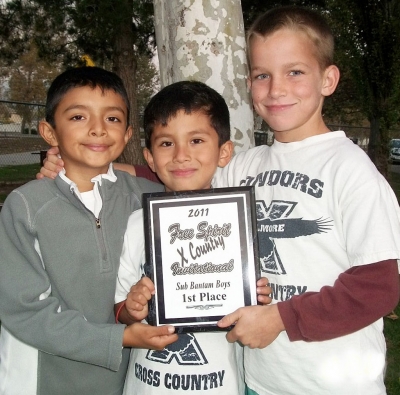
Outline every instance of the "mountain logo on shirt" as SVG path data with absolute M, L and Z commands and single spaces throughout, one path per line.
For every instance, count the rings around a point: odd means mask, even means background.
M 302 218 L 289 218 L 290 215 L 298 203 L 278 200 L 273 200 L 268 208 L 264 201 L 256 201 L 256 207 L 257 223 L 260 257 L 261 271 L 272 274 L 285 275 L 286 271 L 278 252 L 274 239 L 285 239 L 324 233 L 328 232 L 332 227 L 332 220 L 320 218 L 315 220 L 305 220 Z
M 169 364 L 175 359 L 179 365 L 202 365 L 209 364 L 203 352 L 194 335 L 190 333 L 186 333 L 184 334 L 179 334 L 177 341 L 169 345 L 161 351 L 153 350 L 149 350 L 146 356 L 146 359 L 160 363 Z

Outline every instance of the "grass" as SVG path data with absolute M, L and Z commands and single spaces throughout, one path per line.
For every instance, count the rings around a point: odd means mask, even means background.
M 387 346 L 387 369 L 385 378 L 385 382 L 387 390 L 387 395 L 400 395 L 400 318 L 394 321 L 386 317 L 384 319 L 384 332 L 386 340 Z M 400 303 L 395 311 L 398 317 L 400 317 Z
M 0 167 L 0 203 L 3 203 L 10 192 L 17 187 L 31 180 L 35 179 L 36 174 L 40 169 L 40 164 L 28 164 L 30 165 L 8 166 Z
M 384 317 L 384 331 L 387 344 L 387 362 L 388 362 L 385 382 L 387 389 L 387 395 L 400 395 L 400 319 L 394 320 Z M 34 179 L 36 174 L 40 168 L 40 164 L 31 164 L 33 165 L 12 166 L 0 167 L 0 203 L 4 201 L 8 188 L 8 193 L 18 185 L 13 185 L 3 186 L 8 183 L 23 183 Z M 400 174 L 392 172 L 390 179 L 390 183 L 400 203 Z M 400 318 L 400 303 L 395 311 Z
M 40 169 L 40 164 L 28 164 L 30 165 L 8 166 L 0 167 L 0 183 L 5 182 L 15 182 L 17 183 L 22 182 L 26 182 L 35 179 L 36 174 Z

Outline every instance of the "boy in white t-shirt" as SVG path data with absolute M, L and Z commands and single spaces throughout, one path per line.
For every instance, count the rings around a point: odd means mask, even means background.
M 223 98 L 214 90 L 201 82 L 189 81 L 182 81 L 166 87 L 153 97 L 144 111 L 145 143 L 144 155 L 150 167 L 164 184 L 167 191 L 206 189 L 211 188 L 211 181 L 217 167 L 224 167 L 231 158 L 233 147 L 230 137 L 229 111 Z M 130 362 L 124 390 L 124 394 L 198 394 L 243 395 L 242 360 L 242 351 L 240 346 L 228 342 L 225 337 L 226 332 L 215 332 L 178 334 L 179 340 L 160 351 L 141 349 L 132 349 Z M 125 323 L 144 320 L 148 314 L 147 304 L 155 287 L 150 279 L 142 276 L 145 259 L 142 209 L 131 215 L 128 222 L 118 276 L 116 298 L 117 319 Z M 258 283 L 259 301 L 265 302 L 271 301 L 265 295 L 270 292 L 266 279 Z M 118 303 L 127 299 L 125 304 Z
M 333 93 L 339 80 L 339 70 L 333 63 L 333 36 L 323 18 L 313 11 L 296 7 L 279 7 L 269 11 L 256 20 L 248 34 L 250 69 L 249 83 L 255 109 L 274 131 L 275 141 L 271 147 L 261 146 L 236 155 L 224 169 L 219 169 L 213 182 L 214 186 L 254 185 L 256 189 L 259 245 L 262 275 L 268 275 L 272 289 L 273 305 L 244 307 L 223 318 L 219 324 L 222 328 L 237 323 L 227 335 L 228 341 L 240 341 L 244 346 L 247 394 L 272 395 L 298 395 L 345 394 L 380 395 L 386 393 L 383 378 L 385 359 L 385 346 L 382 317 L 395 307 L 399 299 L 399 281 L 397 260 L 400 256 L 400 232 L 398 203 L 391 188 L 363 151 L 349 140 L 342 131 L 331 132 L 324 122 L 322 114 L 323 99 Z

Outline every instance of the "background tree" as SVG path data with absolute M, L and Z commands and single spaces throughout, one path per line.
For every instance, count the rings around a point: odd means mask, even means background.
M 337 40 L 339 67 L 347 72 L 354 95 L 353 99 L 363 115 L 370 122 L 370 136 L 368 150 L 369 155 L 383 175 L 388 176 L 388 146 L 391 130 L 399 122 L 400 88 L 400 46 L 400 2 L 396 0 L 326 0 L 327 14 L 331 19 Z
M 2 3 L 0 21 L 13 21 L 12 28 L 3 30 L 1 34 L 5 41 L 12 41 L 13 37 L 21 46 L 20 53 L 27 49 L 18 41 L 23 39 L 24 35 L 35 40 L 40 56 L 56 64 L 61 64 L 65 67 L 73 67 L 82 62 L 82 55 L 87 54 L 93 59 L 96 65 L 115 71 L 124 81 L 131 103 L 131 117 L 130 122 L 134 128 L 135 132 L 124 153 L 122 160 L 132 163 L 139 163 L 143 162 L 142 152 L 140 142 L 136 90 L 137 59 L 139 55 L 148 56 L 149 62 L 152 53 L 154 44 L 153 7 L 151 0 L 100 0 L 95 2 L 88 0 L 12 0 Z M 14 24 L 18 21 L 18 29 Z
M 164 86 L 176 81 L 192 79 L 204 82 L 219 92 L 225 99 L 230 109 L 231 123 L 231 137 L 235 144 L 235 150 L 245 150 L 254 144 L 253 131 L 253 118 L 248 91 L 246 86 L 247 64 L 245 53 L 245 42 L 243 21 L 240 0 L 221 0 L 217 2 L 198 0 L 154 0 L 156 34 L 161 76 L 161 85 Z
M 59 70 L 51 66 L 39 58 L 37 49 L 34 43 L 32 43 L 27 53 L 21 55 L 19 59 L 14 63 L 9 75 L 9 89 L 8 96 L 10 100 L 15 101 L 35 103 L 43 103 L 46 97 L 46 93 L 52 79 L 58 74 Z M 37 125 L 32 124 L 32 113 L 33 107 L 21 105 L 16 106 L 18 114 L 22 116 L 21 129 L 21 133 L 24 133 L 26 128 L 29 135 L 34 129 L 37 134 Z

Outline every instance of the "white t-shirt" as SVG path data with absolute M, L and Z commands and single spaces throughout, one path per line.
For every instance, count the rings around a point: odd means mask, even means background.
M 205 332 L 197 333 L 180 334 L 178 341 L 168 346 L 163 351 L 157 351 L 132 348 L 131 355 L 125 383 L 124 394 L 134 394 L 147 395 L 151 394 L 164 395 L 174 394 L 179 395 L 192 393 L 197 394 L 222 395 L 243 395 L 244 391 L 243 376 L 243 355 L 241 347 L 226 340 L 226 332 Z M 115 301 L 117 303 L 124 300 L 132 285 L 139 281 L 143 274 L 143 266 L 145 261 L 144 244 L 143 217 L 142 210 L 137 210 L 130 215 L 125 236 L 117 282 Z
M 261 146 L 236 155 L 227 167 L 219 169 L 213 181 L 214 187 L 246 185 L 254 185 L 256 192 L 256 207 L 261 269 L 262 275 L 269 278 L 274 302 L 283 301 L 307 291 L 319 291 L 323 285 L 333 285 L 339 274 L 354 266 L 364 265 L 384 260 L 400 258 L 400 243 L 399 208 L 394 193 L 364 152 L 347 138 L 342 131 L 313 136 L 300 142 L 286 143 L 275 142 L 271 147 Z M 382 319 L 355 333 L 332 340 L 318 342 L 290 341 L 283 331 L 272 344 L 263 349 L 245 349 L 245 380 L 248 386 L 262 395 L 314 394 L 359 395 L 373 395 L 384 394 L 383 373 L 385 358 L 385 340 L 382 332 L 383 324 Z

